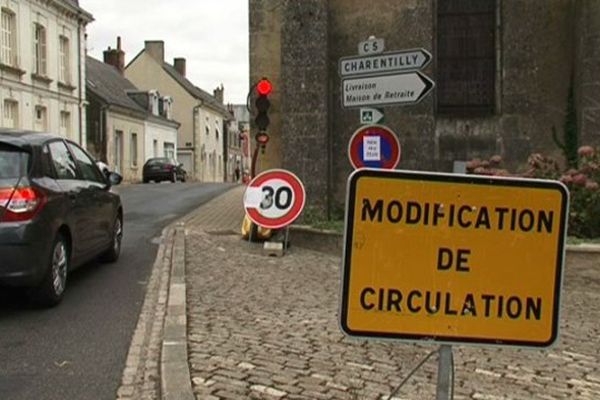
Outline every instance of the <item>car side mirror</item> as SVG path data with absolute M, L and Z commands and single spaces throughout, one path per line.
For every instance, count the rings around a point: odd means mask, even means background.
M 110 172 L 108 176 L 108 181 L 111 186 L 118 185 L 122 182 L 122 178 L 123 179 L 121 175 L 115 172 Z

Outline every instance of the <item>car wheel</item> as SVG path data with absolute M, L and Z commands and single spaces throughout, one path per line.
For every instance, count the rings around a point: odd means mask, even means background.
M 123 228 L 122 219 L 119 215 L 115 220 L 113 227 L 111 247 L 102 254 L 100 258 L 102 262 L 112 263 L 117 261 L 120 255 L 121 245 L 123 233 Z
M 52 249 L 46 273 L 40 285 L 33 290 L 33 300 L 38 304 L 45 307 L 51 307 L 57 305 L 62 300 L 66 287 L 67 279 L 67 275 L 69 267 L 69 254 L 67 242 L 63 235 L 58 234 L 52 245 Z
M 171 177 L 171 182 L 175 183 L 176 181 L 177 183 L 177 176 L 176 172 L 173 172 L 172 176 Z
M 149 179 L 145 178 L 143 178 L 143 182 L 144 184 L 149 183 Z

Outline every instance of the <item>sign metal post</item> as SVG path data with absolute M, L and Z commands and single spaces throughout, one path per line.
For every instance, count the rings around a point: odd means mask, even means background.
M 449 345 L 441 345 L 438 352 L 438 372 L 437 383 L 436 400 L 448 400 L 453 398 L 451 379 L 452 375 L 454 374 L 452 362 L 452 347 Z

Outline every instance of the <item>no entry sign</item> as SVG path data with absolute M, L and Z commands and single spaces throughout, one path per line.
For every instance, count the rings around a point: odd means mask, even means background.
M 272 169 L 264 172 L 258 175 L 251 181 L 246 190 L 244 197 L 244 205 L 246 213 L 253 222 L 260 226 L 272 229 L 277 229 L 290 224 L 300 215 L 305 203 L 305 191 L 302 183 L 297 176 L 288 171 L 280 169 Z
M 348 148 L 348 156 L 351 164 L 355 169 L 366 168 L 393 169 L 399 164 L 401 152 L 400 144 L 395 134 L 388 128 L 382 125 L 369 125 L 362 127 L 355 131 L 350 140 Z
M 347 335 L 355 336 L 450 342 L 543 347 L 551 345 L 557 339 L 568 202 L 568 190 L 557 181 L 495 178 L 458 175 L 360 169 L 349 177 L 341 305 L 341 328 Z

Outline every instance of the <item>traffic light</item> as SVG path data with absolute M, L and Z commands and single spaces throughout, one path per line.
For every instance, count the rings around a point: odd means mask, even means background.
M 260 132 L 261 131 L 265 131 L 270 121 L 267 112 L 270 106 L 270 102 L 268 97 L 272 90 L 272 84 L 267 78 L 263 78 L 257 83 L 256 88 L 258 95 L 255 102 L 256 108 L 258 112 L 255 119 L 255 122 Z

